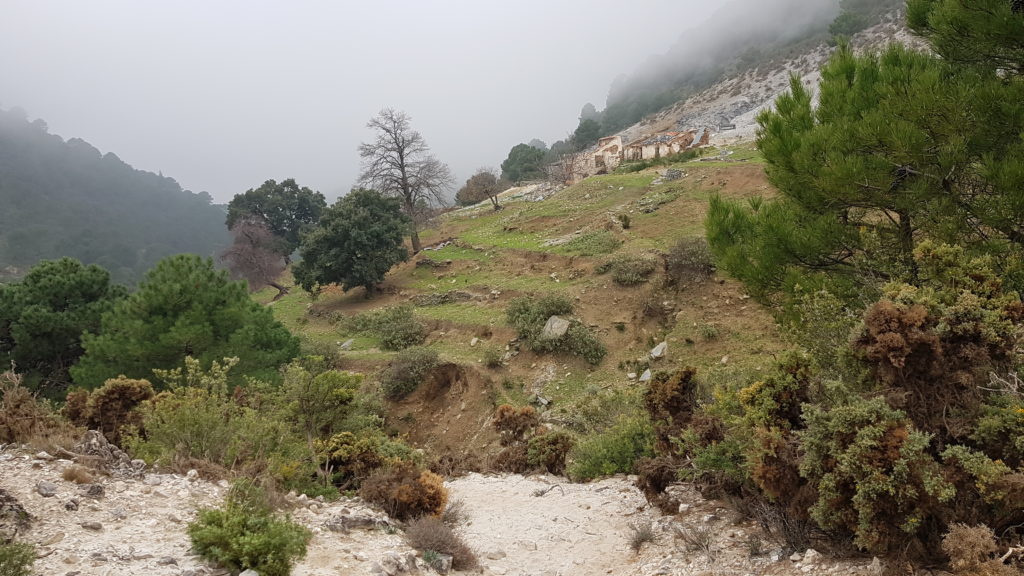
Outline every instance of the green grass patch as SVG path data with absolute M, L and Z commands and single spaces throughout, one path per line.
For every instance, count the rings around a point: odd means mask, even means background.
M 504 317 L 504 307 L 486 306 L 478 303 L 468 302 L 463 302 L 416 308 L 416 315 L 422 317 L 453 322 L 457 324 L 486 326 L 496 324 L 502 321 Z

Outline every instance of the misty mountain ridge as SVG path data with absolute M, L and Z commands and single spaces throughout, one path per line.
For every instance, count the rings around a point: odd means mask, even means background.
M 70 257 L 108 269 L 115 281 L 133 284 L 160 259 L 177 253 L 195 253 L 206 256 L 216 255 L 228 242 L 224 207 L 213 204 L 209 193 L 184 191 L 174 179 L 133 168 L 111 152 L 104 154 L 84 140 L 51 135 L 44 120 L 29 121 L 22 109 L 0 110 L 0 204 L 4 207 L 0 214 L 0 279 L 18 278 L 39 260 Z
M 863 36 L 862 31 L 895 20 L 902 3 L 894 0 L 770 0 L 752 5 L 748 2 L 733 1 L 724 5 L 707 21 L 696 27 L 688 27 L 665 53 L 650 57 L 629 75 L 621 75 L 611 85 L 605 108 L 597 116 L 604 134 L 614 134 L 643 121 L 650 122 L 655 115 L 733 79 L 754 73 L 765 75 L 768 70 L 780 69 L 797 60 L 805 60 L 797 66 L 803 70 L 813 60 L 815 70 L 825 60 L 818 55 L 828 53 L 836 35 Z M 716 119 L 706 127 L 718 126 L 720 120 Z

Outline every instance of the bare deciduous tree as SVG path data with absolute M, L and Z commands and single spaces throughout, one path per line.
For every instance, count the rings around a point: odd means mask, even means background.
M 474 175 L 470 177 L 456 195 L 456 199 L 460 204 L 471 205 L 486 199 L 490 200 L 494 210 L 502 209 L 497 196 L 512 186 L 509 182 L 498 177 L 495 170 L 491 168 L 480 168 Z
M 399 198 L 402 203 L 403 210 L 412 220 L 411 240 L 414 253 L 421 249 L 418 231 L 431 204 L 444 204 L 444 196 L 452 187 L 454 180 L 448 167 L 433 156 L 422 136 L 411 128 L 409 115 L 389 108 L 383 110 L 366 125 L 377 133 L 374 141 L 360 144 L 359 151 L 362 161 L 361 185 L 375 189 L 385 195 Z
M 546 171 L 549 181 L 561 184 L 571 185 L 583 179 L 586 175 L 587 155 L 582 153 L 566 152 L 555 162 L 546 167 Z
M 280 292 L 274 297 L 275 301 L 288 293 L 288 288 L 276 282 L 286 266 L 285 259 L 281 254 L 281 240 L 274 235 L 265 221 L 255 218 L 248 218 L 236 223 L 230 231 L 233 237 L 233 244 L 219 256 L 235 277 L 247 280 L 250 290 L 254 291 L 265 286 L 272 286 Z

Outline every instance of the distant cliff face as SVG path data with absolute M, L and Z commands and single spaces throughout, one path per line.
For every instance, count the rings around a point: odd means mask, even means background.
M 721 144 L 754 139 L 756 130 L 756 117 L 760 111 L 772 105 L 777 97 L 788 89 L 791 76 L 795 75 L 808 86 L 816 86 L 820 79 L 819 70 L 832 53 L 832 48 L 826 40 L 801 47 L 785 58 L 778 58 L 738 73 L 728 74 L 707 88 L 687 97 L 625 129 L 620 133 L 624 140 L 637 138 L 644 134 L 706 127 L 712 131 L 711 144 Z M 924 48 L 924 44 L 910 33 L 904 24 L 903 15 L 896 10 L 885 15 L 881 22 L 854 35 L 850 41 L 856 50 L 876 50 L 889 43 L 896 42 Z
M 210 194 L 185 191 L 171 178 L 135 169 L 111 153 L 103 154 L 85 141 L 75 138 L 65 141 L 60 137 L 49 133 L 44 121 L 29 122 L 22 110 L 0 111 L 0 212 L 0 281 L 19 276 L 40 260 L 67 256 L 108 268 L 115 281 L 133 284 L 156 262 L 168 255 L 188 252 L 212 257 L 228 244 L 224 207 L 211 204 Z

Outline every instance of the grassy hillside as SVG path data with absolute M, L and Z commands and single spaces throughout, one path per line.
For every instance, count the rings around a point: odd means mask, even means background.
M 698 368 L 708 381 L 767 367 L 781 343 L 770 314 L 745 296 L 737 283 L 723 277 L 664 288 L 663 256 L 678 240 L 701 237 L 708 197 L 715 193 L 735 198 L 764 194 L 768 188 L 758 153 L 751 149 L 739 149 L 730 155 L 671 165 L 685 176 L 668 182 L 655 170 L 593 177 L 541 200 L 511 196 L 499 212 L 484 204 L 447 214 L 422 236 L 425 245 L 448 242 L 443 248 L 426 250 L 390 273 L 379 296 L 368 300 L 360 288 L 346 294 L 332 288 L 313 300 L 299 289 L 271 305 L 274 289 L 255 295 L 273 308 L 277 317 L 302 338 L 306 349 L 334 354 L 351 337 L 351 348 L 340 352 L 343 368 L 372 372 L 387 365 L 396 353 L 382 350 L 379 339 L 346 329 L 352 316 L 399 305 L 413 305 L 415 316 L 427 326 L 426 345 L 439 351 L 442 359 L 462 367 L 449 380 L 389 407 L 389 427 L 422 445 L 456 451 L 496 446 L 486 423 L 498 403 L 522 404 L 535 395 L 552 401 L 544 417 L 582 433 L 602 428 L 617 412 L 637 405 L 638 383 L 626 374 L 641 371 L 649 361 L 653 370 L 689 365 Z M 576 304 L 576 313 L 608 347 L 608 355 L 597 367 L 569 355 L 533 353 L 524 348 L 495 368 L 495 360 L 517 348 L 516 333 L 506 322 L 505 313 L 510 301 L 520 295 L 564 294 Z M 609 273 L 600 273 L 601 264 L 626 254 L 655 258 L 658 268 L 648 281 L 635 286 L 620 286 Z M 669 344 L 667 358 L 650 363 L 649 350 L 663 340 Z

